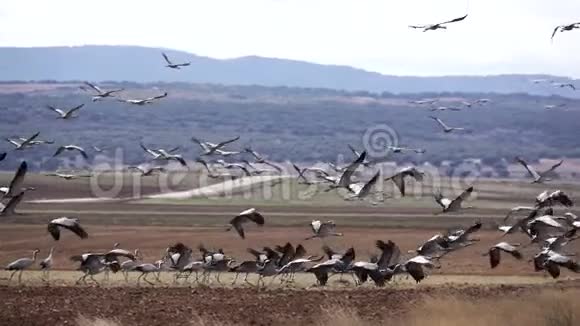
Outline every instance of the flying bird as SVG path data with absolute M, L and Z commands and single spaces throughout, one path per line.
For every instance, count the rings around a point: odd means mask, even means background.
M 448 24 L 462 21 L 467 18 L 468 15 L 466 14 L 467 15 L 457 18 L 444 22 L 435 24 L 421 25 L 411 25 L 408 27 L 415 29 L 423 29 L 423 32 L 440 29 L 447 29 L 447 26 L 444 25 Z
M 335 232 L 336 224 L 332 221 L 322 222 L 319 220 L 313 220 L 311 223 L 311 228 L 314 235 L 307 238 L 304 240 L 309 240 L 315 238 L 323 238 L 333 236 L 343 236 L 343 234 Z
M 259 226 L 263 226 L 265 222 L 264 218 L 254 207 L 249 209 L 242 212 L 236 216 L 229 222 L 232 226 L 227 229 L 228 232 L 232 227 L 236 229 L 237 233 L 239 234 L 242 239 L 245 239 L 245 233 L 243 228 L 243 224 L 251 221 L 255 223 Z
M 500 264 L 501 255 L 501 251 L 508 253 L 515 258 L 519 260 L 523 258 L 522 254 L 518 251 L 517 247 L 520 245 L 516 244 L 510 244 L 506 242 L 501 242 L 496 244 L 492 247 L 489 250 L 485 255 L 489 255 L 490 265 L 492 269 L 496 267 Z
M 425 149 L 421 148 L 410 148 L 395 146 L 387 146 L 387 149 L 393 152 L 394 153 L 402 153 L 408 151 L 412 151 L 418 154 L 423 154 L 427 151 Z
M 198 139 L 194 137 L 191 138 L 192 141 L 196 143 L 202 148 L 203 152 L 201 155 L 223 154 L 224 152 L 220 150 L 226 145 L 232 143 L 236 141 L 241 137 L 237 136 L 237 137 L 220 142 L 216 144 L 216 143 L 207 142 L 201 141 Z M 240 152 L 235 152 L 238 153 Z
M 134 170 L 138 171 L 141 175 L 142 176 L 150 176 L 156 173 L 156 172 L 161 173 L 165 173 L 166 171 L 165 167 L 159 166 L 150 167 L 146 166 L 131 166 L 127 168 L 130 170 Z
M 6 139 L 8 142 L 15 146 L 15 149 L 13 150 L 22 150 L 28 147 L 30 147 L 32 146 L 32 142 L 39 136 L 40 132 L 38 132 L 36 133 L 27 139 L 19 142 L 15 140 L 10 139 Z
M 88 160 L 89 158 L 87 154 L 83 148 L 79 146 L 75 145 L 66 145 L 64 146 L 60 146 L 54 154 L 53 157 L 54 157 L 58 156 L 65 151 L 76 151 L 80 153 L 83 157 L 84 159 Z
M 356 183 L 349 186 L 349 189 L 352 193 L 350 197 L 346 200 L 352 200 L 354 199 L 363 200 L 372 193 L 371 190 L 375 185 L 379 178 L 381 171 L 377 171 L 376 173 L 370 180 L 363 184 Z M 374 201 L 373 204 L 377 204 Z
M 461 193 L 459 196 L 452 200 L 448 198 L 443 197 L 441 193 L 435 195 L 435 200 L 443 209 L 442 213 L 458 211 L 462 209 L 462 202 L 469 198 L 475 187 L 471 186 Z
M 551 207 L 557 204 L 567 207 L 573 207 L 573 202 L 568 195 L 566 195 L 562 190 L 558 190 L 551 193 L 545 191 L 540 194 L 536 197 L 536 208 L 540 208 Z
M 19 205 L 22 200 L 24 196 L 25 192 L 21 192 L 21 193 L 11 198 L 6 205 L 0 203 L 0 216 L 9 216 L 16 215 L 15 209 L 17 205 Z
M 166 54 L 162 52 L 162 55 L 167 64 L 166 67 L 174 69 L 182 69 L 179 67 L 183 67 L 188 66 L 192 63 L 188 62 L 180 63 L 174 63 L 170 60 Z
M 546 177 L 553 172 L 559 167 L 561 166 L 564 161 L 562 160 L 555 164 L 549 169 L 545 171 L 539 173 L 523 159 L 519 157 L 516 157 L 516 161 L 522 165 L 528 172 L 529 174 L 533 179 L 532 183 L 543 183 L 544 181 L 548 181 L 552 180 Z
M 391 180 L 396 185 L 400 192 L 403 197 L 406 195 L 405 186 L 405 178 L 411 177 L 412 178 L 419 182 L 423 181 L 424 173 L 420 171 L 414 167 L 408 167 L 401 170 L 394 175 L 390 177 L 385 179 L 385 181 Z
M 551 37 L 552 42 L 554 37 L 558 31 L 563 32 L 570 31 L 580 28 L 580 22 L 576 22 L 578 23 L 574 23 L 565 25 L 560 25 L 554 28 L 553 32 L 551 36 Z
M 450 133 L 454 131 L 461 131 L 465 130 L 465 128 L 457 127 L 450 127 L 445 124 L 442 120 L 436 117 L 430 116 L 430 118 L 436 121 L 443 129 L 445 133 Z
M 130 104 L 141 106 L 148 104 L 150 104 L 157 100 L 164 98 L 168 96 L 168 92 L 164 92 L 163 94 L 156 96 L 151 97 L 144 99 L 118 99 L 118 101 Z
M 576 90 L 576 86 L 574 84 L 570 83 L 564 83 L 556 82 L 552 81 L 551 84 L 553 87 L 558 88 L 570 88 L 570 89 L 575 91 Z
M 48 176 L 52 176 L 64 179 L 65 180 L 72 180 L 82 178 L 89 178 L 93 176 L 91 174 L 81 175 L 74 174 L 70 173 L 64 173 L 56 172 L 54 173 L 49 173 L 45 175 Z
M 65 110 L 56 108 L 52 106 L 48 105 L 47 108 L 56 113 L 60 116 L 56 118 L 66 120 L 77 117 L 73 114 L 85 106 L 83 105 L 85 104 L 81 104 L 77 106 L 66 111 Z
M 84 83 L 98 93 L 91 98 L 93 102 L 101 100 L 101 99 L 114 96 L 114 93 L 117 93 L 122 91 L 125 89 L 117 89 L 105 91 L 103 90 L 99 87 L 89 82 L 85 81 Z
M 329 190 L 339 188 L 344 188 L 352 192 L 351 185 L 353 183 L 351 179 L 355 172 L 358 168 L 365 160 L 367 154 L 366 151 L 363 151 L 358 158 L 346 167 L 343 171 L 337 183 L 335 184 L 331 184 Z
M 142 149 L 153 157 L 153 160 L 162 160 L 169 161 L 173 160 L 179 162 L 181 166 L 188 167 L 187 163 L 183 157 L 181 155 L 177 154 L 171 154 L 178 149 L 180 148 L 178 147 L 174 148 L 170 150 L 160 149 L 152 149 L 148 148 L 143 144 L 141 143 L 140 145 Z
M 3 196 L 0 198 L 9 198 L 18 195 L 24 191 L 22 185 L 27 172 L 28 166 L 25 160 L 20 165 L 10 183 L 7 187 L 0 187 L 0 192 Z
M 74 233 L 82 239 L 88 238 L 88 234 L 82 227 L 79 220 L 76 218 L 61 217 L 51 220 L 48 224 L 47 230 L 50 233 L 54 240 L 58 241 L 60 238 L 60 229 L 63 228 L 68 230 Z

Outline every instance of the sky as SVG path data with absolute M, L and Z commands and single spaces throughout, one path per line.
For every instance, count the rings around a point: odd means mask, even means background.
M 90 44 L 107 45 L 135 45 L 169 48 L 217 58 L 230 58 L 252 55 L 300 60 L 324 64 L 346 65 L 386 74 L 431 76 L 438 75 L 486 75 L 508 73 L 544 73 L 580 78 L 580 30 L 558 34 L 552 43 L 549 36 L 556 25 L 580 22 L 580 0 L 271 0 L 107 0 L 91 1 L 69 0 L 20 0 L 0 2 L 0 46 L 70 46 Z M 452 25 L 445 31 L 422 32 L 410 29 L 407 25 L 435 23 L 462 16 L 467 12 L 469 16 L 465 21 Z

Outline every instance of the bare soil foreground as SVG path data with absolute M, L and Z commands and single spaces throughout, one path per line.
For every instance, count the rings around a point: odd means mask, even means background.
M 80 315 L 108 319 L 120 325 L 320 325 L 352 325 L 363 323 L 397 325 L 396 321 L 405 318 L 431 298 L 461 300 L 466 302 L 485 299 L 500 300 L 512 299 L 521 300 L 532 297 L 541 291 L 538 287 L 513 286 L 468 287 L 420 287 L 412 289 L 366 289 L 325 291 L 282 289 L 259 291 L 247 288 L 228 289 L 224 288 L 128 288 L 60 287 L 0 287 L 0 324 L 5 325 L 59 325 L 74 324 Z M 549 287 L 558 292 L 578 288 L 578 283 L 564 283 Z M 331 319 L 336 317 L 348 320 L 337 321 Z M 471 316 L 475 321 L 478 316 Z M 435 323 L 423 325 L 440 325 Z M 102 325 L 115 325 L 111 323 Z

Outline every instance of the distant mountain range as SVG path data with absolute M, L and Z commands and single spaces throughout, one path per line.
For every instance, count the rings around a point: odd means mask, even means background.
M 80 46 L 78 47 L 46 47 L 22 48 L 0 47 L 0 81 L 49 80 L 66 81 L 70 80 L 156 82 L 179 82 L 210 83 L 232 85 L 252 85 L 339 89 L 343 90 L 399 93 L 452 92 L 481 93 L 526 93 L 538 95 L 557 95 L 569 97 L 580 97 L 580 91 L 575 92 L 569 89 L 556 89 L 548 85 L 535 85 L 530 80 L 543 79 L 571 82 L 579 82 L 567 78 L 543 75 L 453 76 L 431 77 L 390 76 L 346 66 L 324 65 L 298 61 L 252 56 L 223 60 L 199 56 L 189 53 L 165 49 L 131 46 Z M 176 62 L 190 61 L 192 65 L 179 70 L 174 70 L 164 67 L 165 63 L 161 55 L 162 50 Z

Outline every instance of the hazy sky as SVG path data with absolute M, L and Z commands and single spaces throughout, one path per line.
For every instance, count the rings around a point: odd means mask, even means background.
M 156 46 L 188 51 L 196 54 L 220 58 L 229 58 L 247 55 L 285 58 L 329 64 L 349 65 L 387 74 L 416 75 L 526 73 L 546 73 L 580 77 L 580 30 L 559 34 L 552 45 L 549 36 L 556 25 L 580 21 L 580 0 L 281 0 L 190 0 L 186 1 L 114 0 L 87 1 L 73 0 L 7 0 L 0 3 L 0 46 L 40 46 L 102 44 Z M 448 31 L 423 32 L 409 29 L 407 25 L 433 23 L 461 16 L 467 12 L 471 15 L 465 21 L 450 26 Z

